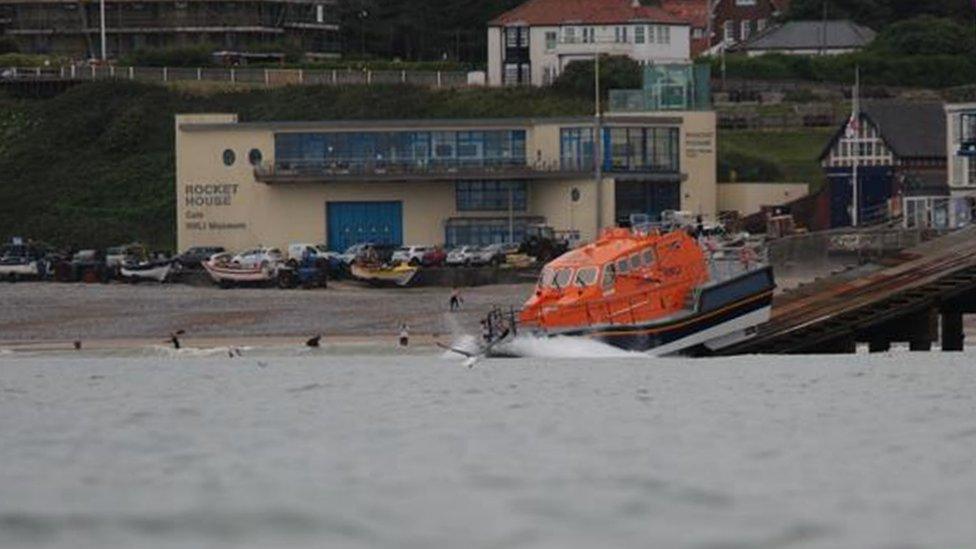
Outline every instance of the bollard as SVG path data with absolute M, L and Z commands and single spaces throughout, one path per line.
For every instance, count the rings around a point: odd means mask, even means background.
M 196 73 L 197 71 L 197 80 L 200 81 L 202 80 L 202 68 L 200 67 L 198 67 Z
M 129 80 L 134 80 L 134 67 L 130 66 L 129 68 L 128 66 L 128 74 Z
M 168 69 L 167 67 L 163 67 L 162 72 L 162 76 L 163 82 L 167 82 L 168 80 Z
M 236 77 L 235 70 L 236 69 L 232 68 L 230 70 L 230 81 L 233 83 L 237 82 L 236 81 Z

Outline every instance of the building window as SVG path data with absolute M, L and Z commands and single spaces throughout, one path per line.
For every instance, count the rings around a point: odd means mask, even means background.
M 748 39 L 751 33 L 751 20 L 742 20 L 740 24 L 740 40 L 744 41 Z
M 511 198 L 511 211 L 524 212 L 527 208 L 527 185 L 525 181 L 503 180 L 499 181 L 456 181 L 456 209 L 462 212 L 495 211 L 509 211 Z
M 628 27 L 623 27 L 617 26 L 619 27 L 615 27 L 615 43 L 628 43 Z
M 968 163 L 968 179 L 967 186 L 976 186 L 976 157 L 970 157 L 967 159 Z
M 728 20 L 723 23 L 723 40 L 725 44 L 731 44 L 735 42 L 735 21 L 731 20 Z
M 262 160 L 262 152 L 258 149 L 254 148 L 249 151 L 248 159 L 251 165 L 257 166 L 261 164 Z
M 757 4 L 757 0 L 735 0 L 735 5 L 738 6 L 754 6 Z
M 224 150 L 222 157 L 225 166 L 232 166 L 236 160 L 236 156 L 233 150 L 229 149 Z
M 679 151 L 678 142 L 679 136 L 677 128 L 656 127 L 606 128 L 605 138 L 609 145 L 609 153 L 604 161 L 604 167 L 607 171 L 628 172 L 666 172 L 671 173 L 679 171 Z
M 545 39 L 546 49 L 550 51 L 556 49 L 557 43 L 557 32 L 545 32 Z
M 670 44 L 671 39 L 670 34 L 670 26 L 663 26 L 659 28 L 658 39 L 658 43 L 663 44 Z
M 645 44 L 645 33 L 646 27 L 643 25 L 637 25 L 634 30 L 634 40 L 636 44 Z
M 759 33 L 763 32 L 766 28 L 767 24 L 767 20 L 764 18 L 762 18 L 757 20 L 757 33 Z
M 501 218 L 473 218 L 451 219 L 445 223 L 445 242 L 448 249 L 460 246 L 483 246 L 511 242 L 522 242 L 525 238 L 527 225 L 532 224 L 543 223 L 544 218 L 532 218 L 518 217 L 511 219 L 505 217 Z
M 704 38 L 705 34 L 705 30 L 701 28 L 694 28 L 692 32 L 692 37 L 695 39 L 700 39 Z
M 359 173 L 373 169 L 399 169 L 415 171 L 425 169 L 451 168 L 455 166 L 525 166 L 525 130 L 487 130 L 483 131 L 397 132 L 349 132 L 281 133 L 275 135 L 275 164 L 284 169 L 324 173 L 332 172 Z
M 651 44 L 655 43 L 655 39 L 657 27 L 653 25 L 652 25 L 648 27 L 648 35 L 647 42 Z
M 583 39 L 583 43 L 596 43 L 595 34 L 595 27 L 585 27 L 581 29 Z
M 560 146 L 561 152 L 560 156 L 561 168 L 568 171 L 593 170 L 594 149 L 593 144 L 593 128 L 561 128 L 561 135 Z
M 564 38 L 564 42 L 571 44 L 576 43 L 576 36 L 575 27 L 565 27 L 563 30 Z

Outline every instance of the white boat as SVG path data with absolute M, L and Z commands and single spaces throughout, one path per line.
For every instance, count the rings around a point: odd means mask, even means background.
M 251 267 L 245 267 L 231 261 L 233 257 L 230 253 L 223 253 L 212 256 L 209 260 L 202 262 L 203 267 L 217 284 L 225 287 L 240 283 L 256 283 L 269 282 L 275 278 L 278 269 L 275 265 L 263 264 Z
M 158 261 L 135 264 L 125 264 L 120 267 L 120 272 L 122 276 L 133 281 L 144 280 L 152 280 L 162 283 L 166 281 L 171 273 L 173 268 L 173 261 Z
M 0 263 L 0 279 L 15 281 L 27 278 L 37 278 L 41 276 L 42 271 L 37 260 L 27 262 L 21 261 L 13 261 L 5 260 Z

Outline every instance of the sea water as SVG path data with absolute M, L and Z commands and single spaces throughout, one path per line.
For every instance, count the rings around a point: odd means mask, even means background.
M 748 548 L 769 547 L 947 548 L 972 546 L 976 537 L 976 372 L 973 354 L 896 354 L 825 357 L 748 357 L 708 360 L 662 360 L 630 355 L 609 356 L 564 345 L 559 347 L 576 358 L 551 358 L 544 349 L 528 360 L 486 360 L 467 370 L 459 360 L 418 351 L 406 356 L 325 348 L 317 352 L 246 349 L 232 359 L 227 349 L 174 351 L 157 348 L 105 356 L 3 354 L 0 358 L 0 547 L 413 547 L 417 548 L 582 547 Z

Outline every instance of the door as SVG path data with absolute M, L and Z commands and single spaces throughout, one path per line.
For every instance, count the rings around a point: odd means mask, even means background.
M 402 201 L 390 201 L 388 202 L 327 202 L 326 207 L 327 242 L 330 250 L 341 252 L 355 244 L 366 242 L 381 244 L 402 245 L 403 236 L 402 217 Z

